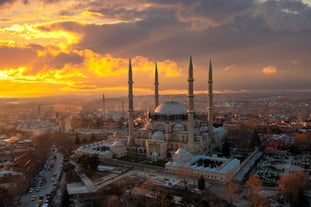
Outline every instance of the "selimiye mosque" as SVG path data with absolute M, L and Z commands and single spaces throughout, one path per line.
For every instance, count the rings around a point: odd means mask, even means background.
M 194 82 L 192 57 L 190 57 L 187 84 L 188 82 L 188 92 L 187 96 L 188 102 L 187 106 L 181 103 L 171 100 L 159 104 L 159 89 L 158 68 L 156 63 L 155 68 L 154 97 L 154 108 L 148 112 L 147 120 L 144 127 L 134 131 L 133 124 L 133 114 L 134 110 L 133 99 L 133 81 L 131 60 L 129 61 L 128 82 L 128 90 L 129 108 L 128 112 L 129 124 L 129 130 L 127 147 L 130 154 L 142 154 L 155 161 L 158 160 L 170 160 L 177 150 L 181 148 L 192 154 L 203 154 L 211 152 L 213 149 L 222 145 L 223 138 L 226 131 L 223 127 L 215 128 L 213 126 L 213 93 L 212 64 L 210 61 L 208 80 L 208 127 L 204 126 L 201 126 L 200 122 L 196 117 L 194 106 L 194 91 L 193 84 Z
M 226 132 L 224 128 L 220 127 L 216 128 L 213 127 L 213 93 L 212 86 L 213 82 L 212 75 L 212 66 L 211 61 L 209 66 L 208 85 L 208 126 L 201 126 L 200 122 L 196 117 L 195 108 L 194 110 L 193 67 L 192 59 L 190 56 L 188 79 L 188 93 L 187 97 L 188 101 L 187 107 L 181 103 L 171 100 L 159 104 L 159 92 L 158 69 L 156 63 L 155 70 L 155 82 L 154 107 L 149 112 L 144 127 L 139 129 L 134 129 L 133 118 L 134 120 L 133 89 L 133 82 L 131 61 L 129 61 L 128 80 L 128 97 L 129 101 L 128 120 L 129 125 L 128 130 L 127 145 L 123 144 L 123 140 L 118 140 L 108 143 L 102 142 L 94 143 L 89 145 L 81 146 L 76 150 L 76 154 L 97 154 L 100 159 L 109 159 L 126 156 L 127 154 L 145 156 L 154 161 L 162 160 L 166 161 L 165 168 L 165 172 L 182 176 L 198 177 L 203 175 L 207 180 L 225 183 L 240 169 L 240 161 L 235 158 L 231 158 L 219 157 L 212 154 L 213 150 L 218 147 L 222 146 L 223 139 Z

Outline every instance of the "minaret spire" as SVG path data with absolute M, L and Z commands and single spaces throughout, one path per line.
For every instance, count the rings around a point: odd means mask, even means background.
M 158 70 L 157 63 L 156 61 L 155 70 L 155 84 L 154 82 L 155 88 L 155 106 L 156 108 L 159 104 L 159 100 L 158 85 L 159 85 L 158 78 Z
M 208 82 L 208 133 L 212 144 L 215 144 L 215 141 L 213 135 L 213 90 L 212 86 L 213 82 L 212 73 L 212 64 L 210 59 L 209 71 Z
M 190 56 L 189 64 L 188 79 L 188 112 L 187 110 L 188 116 L 188 140 L 187 147 L 189 152 L 194 152 L 194 107 L 193 100 L 194 96 L 193 91 L 193 84 L 194 80 L 193 75 L 193 71 L 192 56 Z
M 104 121 L 106 116 L 105 105 L 105 96 L 103 92 L 102 102 L 103 100 L 103 113 Z
M 194 112 L 193 97 L 194 97 L 193 90 L 193 84 L 194 80 L 193 75 L 193 71 L 192 56 L 190 56 L 189 66 L 188 77 L 188 113 L 192 113 Z
M 133 105 L 133 87 L 132 70 L 131 59 L 129 59 L 129 63 L 128 78 L 128 97 L 129 103 L 128 116 L 128 127 L 129 131 L 128 138 L 128 148 L 131 152 L 131 147 L 133 144 L 133 114 L 134 110 Z

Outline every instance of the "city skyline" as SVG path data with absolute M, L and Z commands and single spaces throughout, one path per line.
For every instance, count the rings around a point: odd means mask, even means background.
M 89 2 L 70 0 L 66 1 L 52 0 L 37 1 L 25 0 L 2 0 L 0 4 L 1 17 L 0 22 L 0 97 L 27 97 L 61 95 L 91 95 L 104 93 L 109 97 L 125 96 L 127 92 L 128 59 L 132 58 L 134 95 L 152 95 L 154 91 L 154 72 L 156 62 L 158 66 L 160 94 L 186 94 L 187 73 L 189 56 L 192 55 L 194 68 L 194 93 L 207 93 L 209 60 L 213 61 L 214 93 L 262 90 L 311 90 L 310 79 L 311 28 L 311 0 L 294 1 L 290 0 L 280 1 L 238 1 L 213 0 L 201 1 L 112 1 L 104 1 L 96 0 Z

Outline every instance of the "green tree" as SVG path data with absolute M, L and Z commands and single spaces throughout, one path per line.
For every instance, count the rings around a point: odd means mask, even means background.
M 64 207 L 69 207 L 70 203 L 69 193 L 68 192 L 66 184 L 63 189 L 61 200 L 61 205 L 59 206 Z
M 78 157 L 76 162 L 80 165 L 82 169 L 86 171 L 87 170 L 88 170 L 89 163 L 88 162 L 88 157 L 90 156 L 83 154 Z
M 201 175 L 198 180 L 198 189 L 202 191 L 204 191 L 206 187 L 205 184 L 205 177 L 204 179 L 203 175 Z
M 210 207 L 210 205 L 208 201 L 204 199 L 203 199 L 199 201 L 198 206 L 199 207 Z
M 256 147 L 259 147 L 261 143 L 261 142 L 260 138 L 256 129 L 254 129 L 252 134 L 251 137 L 250 144 L 250 148 L 253 149 Z
M 227 139 L 226 139 L 223 144 L 222 148 L 222 152 L 223 156 L 228 157 L 230 156 L 230 145 Z
M 89 157 L 88 158 L 88 165 L 90 170 L 97 170 L 97 168 L 100 162 L 98 156 L 99 155 L 94 155 Z

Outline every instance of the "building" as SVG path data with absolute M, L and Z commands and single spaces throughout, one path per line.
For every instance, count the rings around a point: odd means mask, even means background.
M 193 177 L 199 178 L 202 175 L 206 179 L 210 181 L 224 183 L 228 182 L 232 177 L 232 176 L 236 174 L 240 168 L 240 161 L 234 158 L 230 159 L 222 157 L 218 157 L 202 155 L 193 155 L 184 149 L 180 148 L 175 153 L 173 156 L 173 159 L 165 164 L 165 171 L 171 173 Z
M 146 122 L 144 127 L 134 131 L 133 122 L 133 114 L 134 110 L 133 99 L 133 86 L 131 61 L 129 61 L 128 86 L 129 110 L 128 109 L 129 130 L 127 147 L 129 153 L 143 155 L 155 161 L 160 160 L 170 160 L 176 151 L 180 148 L 186 149 L 188 151 L 193 154 L 200 154 L 210 152 L 217 146 L 221 146 L 223 138 L 226 132 L 223 128 L 221 130 L 213 128 L 213 116 L 212 69 L 211 61 L 209 66 L 208 91 L 208 127 L 202 127 L 200 121 L 196 117 L 195 108 L 194 110 L 193 70 L 192 57 L 190 57 L 189 66 L 188 81 L 188 105 L 186 106 L 181 103 L 171 100 L 159 104 L 158 83 L 158 69 L 156 64 L 155 69 L 155 105 L 153 109 L 149 111 Z

